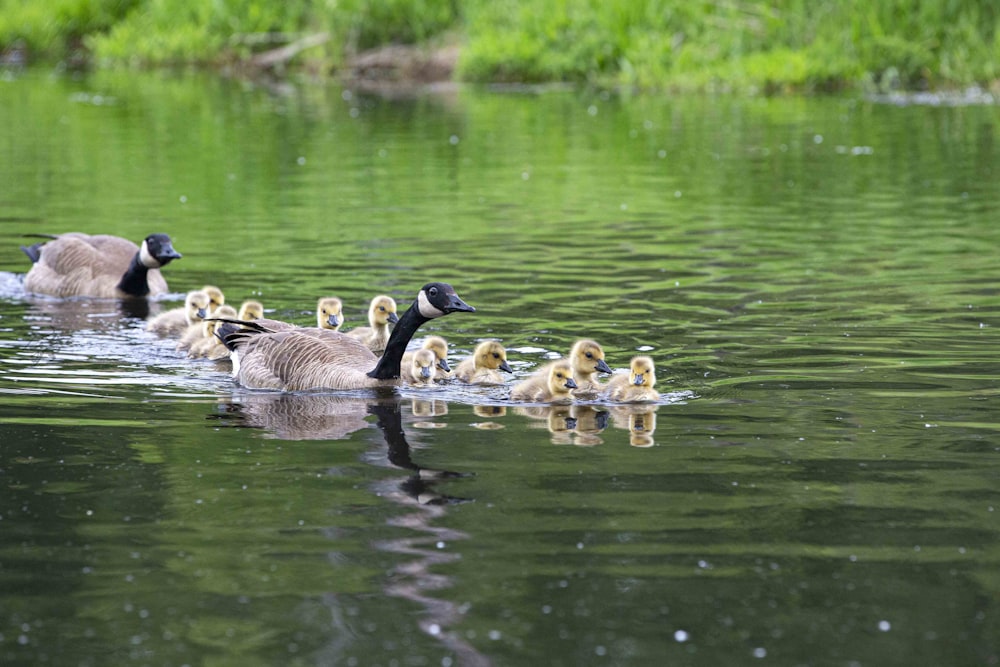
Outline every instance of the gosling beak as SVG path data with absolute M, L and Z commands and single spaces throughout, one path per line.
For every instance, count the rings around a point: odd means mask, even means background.
M 420 372 L 420 376 L 424 379 L 428 379 L 432 377 L 432 372 L 431 367 L 421 367 Z
M 339 325 L 339 321 L 336 315 L 331 314 L 328 318 L 328 323 L 330 327 L 336 327 Z
M 451 369 L 448 363 L 447 359 L 440 359 L 437 364 L 438 368 L 445 372 L 451 372 Z
M 604 359 L 600 359 L 596 365 L 596 371 L 607 374 L 611 374 L 612 370 L 607 364 Z
M 577 426 L 577 419 L 573 417 L 565 417 L 565 426 L 567 430 L 574 430 Z
M 635 385 L 643 385 L 644 383 L 644 374 L 636 374 L 633 383 Z
M 397 323 L 399 319 L 397 314 L 394 312 L 389 314 L 388 318 L 388 322 L 392 324 L 393 324 Z
M 197 314 L 200 319 L 204 319 L 206 317 L 207 313 L 205 308 L 200 308 L 197 310 Z
M 568 378 L 564 386 L 569 389 L 574 389 L 578 387 L 578 386 L 574 379 L 572 378 Z
M 513 373 L 514 372 L 512 368 L 505 359 L 499 366 L 500 370 L 502 370 L 509 373 Z

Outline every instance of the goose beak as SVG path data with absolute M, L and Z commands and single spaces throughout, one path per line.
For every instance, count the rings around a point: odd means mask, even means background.
M 565 387 L 569 389 L 574 389 L 578 387 L 578 386 L 574 379 L 572 378 L 568 378 L 565 384 Z
M 602 358 L 596 363 L 596 371 L 607 374 L 611 374 L 612 370 Z
M 330 327 L 337 327 L 339 323 L 338 318 L 334 315 L 331 314 L 328 318 L 328 323 Z
M 173 260 L 182 258 L 182 254 L 176 251 L 168 241 L 165 245 L 161 246 L 160 251 L 156 256 L 156 260 L 162 265 L 166 265 Z
M 505 359 L 500 365 L 499 368 L 504 371 L 509 373 L 513 373 L 514 372 L 512 368 Z
M 388 322 L 392 324 L 396 324 L 397 323 L 399 319 L 397 314 L 393 312 L 389 314 L 388 318 Z
M 456 294 L 452 294 L 450 297 L 450 301 L 446 308 L 446 313 L 457 312 L 475 312 L 476 310 L 474 307 L 466 303 Z
M 440 369 L 445 372 L 451 372 L 451 369 L 446 359 L 440 359 L 437 364 Z

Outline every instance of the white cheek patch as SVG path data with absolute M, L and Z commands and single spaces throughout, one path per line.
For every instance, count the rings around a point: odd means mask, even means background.
M 446 313 L 430 303 L 424 291 L 421 291 L 418 295 L 417 301 L 420 314 L 427 319 L 433 319 L 445 315 Z
M 159 268 L 161 265 L 149 252 L 146 241 L 144 240 L 140 248 L 140 261 L 146 268 Z

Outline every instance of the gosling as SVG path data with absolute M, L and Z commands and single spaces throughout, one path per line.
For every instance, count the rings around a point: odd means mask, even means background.
M 655 369 L 653 359 L 647 356 L 636 356 L 631 359 L 629 373 L 620 373 L 613 376 L 606 386 L 605 396 L 609 401 L 633 403 L 657 401 L 660 397 L 658 392 L 654 389 L 655 381 Z
M 166 311 L 149 320 L 146 327 L 147 330 L 161 337 L 173 337 L 178 336 L 189 326 L 200 323 L 207 315 L 210 300 L 208 294 L 202 290 L 196 290 L 187 293 L 183 306 Z
M 379 356 L 385 351 L 390 335 L 389 325 L 398 322 L 396 302 L 390 297 L 385 295 L 380 295 L 373 298 L 370 304 L 368 317 L 370 327 L 357 327 L 346 334 L 359 339 L 374 353 Z
M 564 360 L 560 360 L 547 365 L 525 380 L 515 385 L 511 393 L 511 400 L 541 403 L 569 403 L 572 399 L 571 391 L 578 387 L 573 378 L 572 368 L 569 362 Z
M 504 384 L 504 378 L 498 371 L 502 370 L 509 373 L 514 372 L 508 363 L 505 349 L 498 341 L 484 341 L 477 346 L 471 356 L 463 360 L 456 368 L 455 377 L 464 382 L 472 384 Z

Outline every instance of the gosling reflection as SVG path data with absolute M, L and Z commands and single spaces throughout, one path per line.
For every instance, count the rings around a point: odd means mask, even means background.
M 613 407 L 612 418 L 616 427 L 624 429 L 629 432 L 630 445 L 637 447 L 651 447 L 655 444 L 654 435 L 656 428 L 656 408 L 645 406 Z
M 608 406 L 596 404 L 574 404 L 570 405 L 529 406 L 515 408 L 515 413 L 536 421 L 539 428 L 545 428 L 549 431 L 552 444 L 569 444 L 588 447 L 603 444 L 609 426 L 629 431 L 629 444 L 638 447 L 649 447 L 655 444 L 656 413 L 658 405 L 628 405 Z

